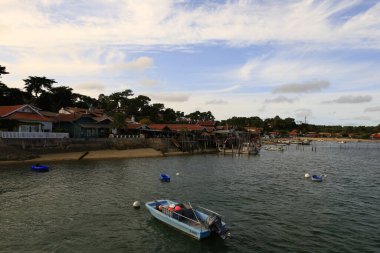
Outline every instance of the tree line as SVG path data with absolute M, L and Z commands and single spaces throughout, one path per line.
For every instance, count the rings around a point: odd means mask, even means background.
M 72 88 L 65 86 L 57 86 L 57 82 L 53 79 L 36 76 L 30 76 L 24 80 L 24 89 L 10 88 L 0 80 L 0 106 L 8 105 L 27 104 L 32 104 L 41 109 L 47 111 L 57 112 L 61 107 L 98 108 L 103 109 L 105 113 L 113 117 L 116 125 L 125 123 L 125 117 L 135 117 L 135 120 L 146 124 L 153 123 L 172 123 L 179 119 L 188 119 L 188 121 L 193 123 L 202 120 L 216 120 L 210 111 L 204 112 L 196 111 L 186 115 L 184 112 L 176 111 L 171 108 L 166 108 L 164 104 L 158 103 L 151 104 L 151 100 L 148 96 L 140 95 L 134 97 L 133 91 L 129 89 L 120 92 L 116 92 L 109 95 L 100 94 L 97 99 L 92 97 L 73 92 Z M 0 66 L 0 78 L 4 75 L 9 74 L 4 66 Z
M 182 119 L 187 123 L 194 123 L 198 121 L 213 121 L 215 118 L 211 111 L 203 112 L 197 111 L 187 114 L 183 112 L 168 108 L 164 104 L 158 103 L 151 104 L 151 99 L 147 96 L 141 95 L 135 96 L 132 90 L 128 89 L 108 95 L 100 94 L 97 99 L 84 95 L 78 93 L 74 93 L 72 88 L 65 86 L 57 86 L 57 81 L 45 77 L 33 76 L 23 79 L 24 83 L 24 90 L 16 88 L 10 88 L 1 81 L 2 75 L 10 74 L 8 73 L 5 66 L 0 65 L 0 106 L 8 105 L 27 104 L 32 104 L 43 110 L 57 112 L 61 107 L 98 108 L 103 109 L 105 113 L 113 117 L 113 123 L 115 127 L 120 126 L 125 122 L 126 117 L 130 117 L 134 116 L 136 121 L 144 124 L 157 123 L 178 123 L 178 119 Z M 377 126 L 335 126 L 315 125 L 303 123 L 297 125 L 294 118 L 287 118 L 283 119 L 278 116 L 262 120 L 260 117 L 255 116 L 251 117 L 234 117 L 218 122 L 221 125 L 232 127 L 236 129 L 243 128 L 248 126 L 261 128 L 266 132 L 271 132 L 275 131 L 285 135 L 295 129 L 302 133 L 313 132 L 318 132 L 339 133 L 346 136 L 353 133 L 363 138 L 367 138 L 370 134 L 380 132 L 380 124 Z

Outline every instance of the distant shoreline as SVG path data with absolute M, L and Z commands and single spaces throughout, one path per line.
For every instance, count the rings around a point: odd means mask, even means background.
M 318 142 L 318 141 L 333 142 L 369 142 L 380 142 L 380 140 L 372 139 L 364 139 L 346 138 L 329 138 L 325 137 L 319 138 L 301 137 L 295 139 L 299 139 L 304 140 L 306 139 Z

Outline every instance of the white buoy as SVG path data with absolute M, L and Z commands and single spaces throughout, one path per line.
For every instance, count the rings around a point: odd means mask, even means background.
M 177 172 L 176 174 L 177 176 L 181 174 Z
M 310 178 L 310 174 L 308 173 L 306 173 L 305 176 L 305 178 Z
M 136 208 L 140 208 L 140 202 L 139 201 L 135 201 L 133 204 L 133 207 Z

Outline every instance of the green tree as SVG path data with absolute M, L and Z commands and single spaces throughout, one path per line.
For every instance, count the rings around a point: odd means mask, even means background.
M 54 87 L 50 88 L 50 91 L 44 92 L 36 99 L 36 104 L 39 108 L 55 112 L 59 110 L 60 108 L 64 107 L 73 106 L 75 97 L 74 97 L 72 92 L 72 88 L 64 86 L 60 86 L 58 87 Z
M 125 126 L 126 124 L 125 119 L 126 121 L 126 115 L 123 113 L 122 113 L 117 112 L 113 114 L 112 117 L 113 118 L 112 125 L 113 128 L 121 128 Z
M 0 66 L 0 77 L 1 79 L 1 75 L 5 74 L 9 74 L 10 73 L 6 71 L 6 67 L 1 65 Z M 0 82 L 0 86 L 2 84 L 1 80 Z
M 28 93 L 24 92 L 17 88 L 8 88 L 5 84 L 1 83 L 0 84 L 0 106 L 8 105 L 12 105 L 23 104 L 30 100 L 30 97 Z
M 73 96 L 74 106 L 81 108 L 88 108 L 92 106 L 97 108 L 99 105 L 98 100 L 94 98 L 88 96 L 75 93 L 73 93 Z
M 173 109 L 169 108 L 166 108 L 163 112 L 163 121 L 166 123 L 172 123 L 176 121 L 177 117 L 176 113 Z
M 32 94 L 35 99 L 37 99 L 42 93 L 47 91 L 51 89 L 53 84 L 57 82 L 53 79 L 49 79 L 45 77 L 31 76 L 27 77 L 29 78 L 23 80 L 25 83 L 25 87 L 24 87 L 27 92 Z

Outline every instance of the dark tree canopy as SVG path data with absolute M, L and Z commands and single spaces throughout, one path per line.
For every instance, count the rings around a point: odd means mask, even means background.
M 23 81 L 25 82 L 25 89 L 28 93 L 32 93 L 34 98 L 36 99 L 40 96 L 39 95 L 51 89 L 53 84 L 57 82 L 53 79 L 49 79 L 45 77 L 31 76 L 29 76 L 28 79 L 24 79 Z

